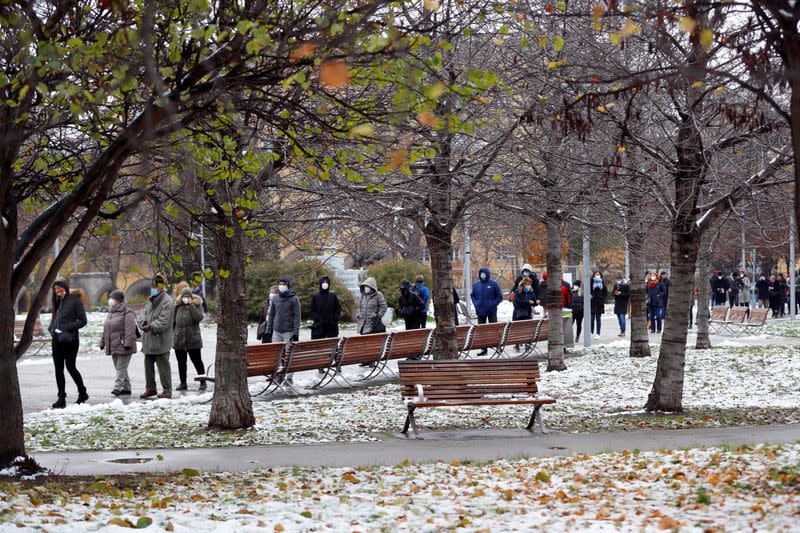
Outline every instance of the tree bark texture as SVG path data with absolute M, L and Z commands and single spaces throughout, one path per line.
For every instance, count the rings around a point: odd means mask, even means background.
M 696 325 L 697 331 L 695 349 L 711 349 L 711 345 L 709 335 L 709 311 L 710 285 L 708 279 L 708 274 L 710 271 L 710 264 L 711 254 L 709 252 L 700 254 L 697 281 L 699 290 Z
M 647 357 L 651 356 L 647 326 L 646 299 L 645 284 L 643 277 L 645 267 L 642 249 L 643 235 L 636 233 L 629 236 L 630 264 L 631 279 L 630 280 L 630 329 L 631 341 L 629 353 L 630 357 Z
M 548 278 L 547 287 L 547 306 L 549 318 L 548 349 L 548 360 L 547 371 L 562 371 L 567 369 L 564 359 L 564 338 L 562 317 L 561 284 L 562 273 L 561 260 L 561 244 L 564 224 L 563 220 L 557 213 L 548 212 L 545 219 L 547 234 L 547 247 L 546 258 Z
M 451 260 L 452 256 L 452 235 L 445 229 L 434 232 L 430 225 L 426 229 L 425 235 L 428 249 L 430 255 L 432 276 L 431 286 L 436 324 L 434 335 L 434 344 L 433 359 L 456 359 L 458 355 L 458 348 L 455 335 L 452 272 Z
M 245 278 L 243 236 L 234 215 L 232 220 L 226 220 L 227 224 L 232 224 L 235 230 L 233 237 L 228 237 L 219 229 L 214 232 L 219 270 L 228 272 L 227 276 L 220 275 L 218 292 L 220 308 L 218 320 L 217 344 L 215 360 L 215 378 L 214 391 L 208 425 L 209 429 L 240 429 L 255 426 L 255 419 L 247 382 L 246 357 L 247 332 L 246 323 L 242 318 L 245 307 Z

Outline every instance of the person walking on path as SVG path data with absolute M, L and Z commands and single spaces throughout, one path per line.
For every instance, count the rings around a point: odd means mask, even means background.
M 174 308 L 174 342 L 173 346 L 177 359 L 180 383 L 176 390 L 181 391 L 187 390 L 187 353 L 198 375 L 205 375 L 205 367 L 202 360 L 201 352 L 203 345 L 200 329 L 200 324 L 204 317 L 202 309 L 202 298 L 194 293 L 191 288 L 187 287 L 181 290 L 180 298 Z M 202 391 L 207 389 L 206 381 L 202 381 L 198 390 Z
M 341 316 L 341 304 L 336 294 L 330 290 L 331 288 L 330 277 L 324 276 L 319 279 L 319 291 L 311 297 L 310 306 L 310 310 L 312 322 L 311 327 L 311 339 L 337 338 L 339 334 L 338 324 Z
M 626 333 L 627 318 L 630 296 L 630 284 L 623 278 L 622 274 L 617 274 L 617 280 L 612 290 L 612 295 L 615 301 L 614 308 L 614 312 L 618 319 L 620 330 L 619 337 L 624 337 Z
M 760 274 L 758 281 L 756 283 L 756 294 L 759 306 L 766 309 L 770 308 L 770 283 L 764 274 Z
M 607 289 L 605 285 L 600 271 L 595 271 L 591 281 L 590 300 L 591 322 L 591 332 L 594 339 L 599 339 L 601 332 L 601 319 L 604 312 L 604 308 L 608 293 Z
M 418 321 L 420 329 L 426 327 L 430 298 L 430 291 L 424 284 L 424 277 L 418 274 L 415 279 L 415 283 L 413 288 L 413 292 L 418 295 L 421 300 L 423 305 L 423 309 L 419 311 Z
M 301 322 L 301 308 L 299 300 L 295 292 L 291 290 L 291 278 L 283 277 L 278 280 L 278 295 L 271 301 L 268 315 L 266 335 L 274 343 L 287 343 L 299 340 L 299 333 Z M 293 384 L 293 373 L 288 373 L 284 378 L 287 383 Z
M 268 298 L 263 308 L 262 313 L 263 320 L 258 325 L 256 336 L 262 343 L 268 343 L 272 342 L 271 337 L 266 334 L 269 322 L 269 313 L 271 304 L 274 299 L 279 293 L 277 285 L 273 285 L 268 292 Z
M 663 285 L 660 281 L 657 275 L 653 273 L 648 284 L 646 289 L 648 301 L 648 319 L 650 323 L 650 333 L 661 333 L 662 329 L 664 314 L 664 295 L 666 291 Z
M 377 289 L 377 285 L 375 279 L 370 277 L 360 284 L 360 290 L 361 294 L 358 306 L 357 319 L 357 331 L 361 334 L 381 333 L 386 331 L 385 325 L 383 324 L 382 320 L 388 308 L 384 295 Z
M 582 329 L 584 314 L 583 291 L 581 285 L 581 280 L 575 280 L 572 289 L 572 308 L 573 322 L 576 326 L 575 342 L 578 343 Z
M 165 289 L 165 280 L 161 275 L 157 275 L 152 279 L 151 295 L 146 304 L 141 319 L 142 343 L 142 351 L 145 355 L 145 391 L 140 395 L 140 399 L 146 399 L 156 396 L 160 398 L 172 398 L 172 391 L 170 357 L 170 352 L 174 343 L 173 329 L 174 311 L 174 302 Z M 163 391 L 157 394 L 155 376 L 155 369 L 156 365 Z
M 76 366 L 77 355 L 79 348 L 79 329 L 83 328 L 87 323 L 86 313 L 80 296 L 76 294 L 71 294 L 68 283 L 63 280 L 58 280 L 53 284 L 51 297 L 52 319 L 48 327 L 50 333 L 52 337 L 52 356 L 54 363 L 58 397 L 52 408 L 57 409 L 66 408 L 66 387 L 64 371 L 65 366 L 78 390 L 77 404 L 82 404 L 89 398 L 81 375 Z
M 108 304 L 109 310 L 103 326 L 103 330 L 100 342 L 100 349 L 105 351 L 106 355 L 111 356 L 116 372 L 116 378 L 111 392 L 113 396 L 131 395 L 131 385 L 128 373 L 128 368 L 132 356 L 136 351 L 136 317 L 134 312 L 129 308 L 124 300 L 124 292 L 115 289 L 109 296 Z
M 479 324 L 490 323 L 497 323 L 497 311 L 498 305 L 503 301 L 503 293 L 499 286 L 495 281 L 491 279 L 491 273 L 487 267 L 481 267 L 479 270 L 479 280 L 474 283 L 470 296 L 475 309 Z M 477 355 L 487 355 L 488 349 L 483 349 Z
M 710 284 L 713 295 L 713 307 L 724 306 L 727 304 L 727 296 L 730 290 L 730 283 L 727 278 L 724 277 L 720 271 L 716 271 L 710 280 Z
M 420 329 L 424 325 L 419 321 L 423 315 L 424 307 L 423 302 L 419 295 L 412 290 L 411 283 L 407 280 L 402 280 L 399 286 L 400 292 L 398 307 L 398 314 L 405 320 L 405 330 Z

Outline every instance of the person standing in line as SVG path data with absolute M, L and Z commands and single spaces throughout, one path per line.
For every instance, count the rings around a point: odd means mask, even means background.
M 319 291 L 311 297 L 310 306 L 310 310 L 312 322 L 311 329 L 311 339 L 337 338 L 339 334 L 338 324 L 341 316 L 341 305 L 340 301 L 335 293 L 331 291 L 331 281 L 329 276 L 322 276 L 319 281 Z
M 765 275 L 762 273 L 756 283 L 756 294 L 759 306 L 762 308 L 769 309 L 770 307 L 770 283 L 767 279 Z
M 272 343 L 271 337 L 266 334 L 269 322 L 269 313 L 271 304 L 274 299 L 279 293 L 277 284 L 270 287 L 268 294 L 268 298 L 263 308 L 262 313 L 263 320 L 259 323 L 256 336 L 262 343 Z
M 740 306 L 740 297 L 742 288 L 744 284 L 741 279 L 738 271 L 732 271 L 729 281 L 730 286 L 729 299 L 729 307 Z
M 545 310 L 545 315 L 547 315 L 547 300 L 548 296 L 547 293 L 548 275 L 546 272 L 542 274 L 542 279 L 539 284 L 539 288 L 534 290 L 537 296 L 537 304 L 542 306 Z
M 576 326 L 575 342 L 578 343 L 582 329 L 584 313 L 583 291 L 581 285 L 581 280 L 575 280 L 573 284 L 571 297 L 572 307 L 573 322 Z
M 713 307 L 724 306 L 727 304 L 727 299 L 730 288 L 730 282 L 723 276 L 721 271 L 716 270 L 710 281 L 710 285 L 713 293 Z
M 499 286 L 491 277 L 490 270 L 486 267 L 479 268 L 479 279 L 473 286 L 470 296 L 475 309 L 479 324 L 490 323 L 497 323 L 497 308 L 503 299 L 503 293 Z M 489 350 L 483 349 L 477 355 L 486 355 Z
M 139 398 L 146 399 L 156 396 L 160 398 L 172 398 L 170 355 L 174 339 L 173 333 L 174 307 L 174 302 L 165 289 L 166 285 L 165 279 L 161 275 L 157 275 L 152 279 L 151 293 L 141 317 L 142 345 L 142 351 L 145 355 L 145 374 L 146 388 Z M 157 393 L 155 377 L 155 369 L 157 365 L 160 381 L 163 389 L 161 393 Z
M 400 292 L 398 307 L 398 314 L 405 320 L 405 330 L 419 329 L 424 327 L 420 320 L 423 315 L 424 307 L 423 301 L 417 293 L 412 290 L 411 283 L 407 280 L 402 280 L 399 286 Z
M 536 293 L 532 277 L 533 275 L 531 266 L 527 263 L 523 264 L 521 269 L 515 280 L 514 284 L 509 294 L 516 294 L 518 288 L 521 281 L 525 278 L 531 278 L 532 284 L 531 284 L 533 292 Z
M 772 311 L 772 318 L 778 317 L 780 310 L 779 308 L 781 303 L 782 297 L 781 293 L 782 289 L 779 285 L 775 276 L 773 274 L 769 279 L 769 307 Z
M 77 355 L 79 348 L 79 329 L 83 328 L 87 323 L 86 313 L 80 296 L 76 294 L 70 294 L 69 284 L 64 280 L 58 280 L 53 283 L 51 298 L 52 318 L 48 328 L 52 338 L 52 356 L 54 363 L 58 397 L 56 402 L 52 405 L 52 409 L 61 409 L 66 407 L 66 387 L 64 371 L 65 366 L 78 390 L 77 404 L 83 404 L 89 397 L 81 375 L 76 366 Z
M 460 301 L 460 298 L 457 291 L 454 286 L 452 290 L 453 292 L 453 314 L 454 326 L 459 326 L 458 311 L 458 305 Z
M 202 300 L 199 296 L 195 295 L 190 287 L 182 288 L 179 299 L 174 308 L 174 342 L 173 346 L 177 359 L 180 383 L 176 390 L 185 392 L 188 388 L 187 381 L 187 353 L 198 375 L 205 375 L 205 367 L 202 360 L 201 352 L 203 345 L 199 324 L 203 321 Z M 199 390 L 206 390 L 207 386 L 206 381 L 201 381 Z
M 267 322 L 266 336 L 271 337 L 271 342 L 288 344 L 293 341 L 298 341 L 301 322 L 301 308 L 299 300 L 295 292 L 291 290 L 291 278 L 283 277 L 278 280 L 278 295 L 271 302 Z M 293 373 L 287 373 L 284 378 L 285 382 L 289 384 L 293 384 Z
M 116 372 L 116 378 L 111 393 L 115 396 L 130 395 L 132 391 L 128 372 L 128 368 L 132 356 L 136 351 L 136 315 L 127 305 L 124 299 L 124 293 L 119 290 L 113 290 L 109 296 L 108 305 L 108 314 L 103 326 L 103 331 L 100 342 L 100 349 L 105 351 L 106 355 L 111 356 Z
M 663 305 L 664 311 L 664 316 L 666 315 L 666 311 L 668 306 L 669 291 L 671 287 L 671 281 L 666 271 L 662 271 L 660 277 L 660 281 L 663 286 L 665 291 L 664 296 L 664 301 Z
M 779 316 L 784 318 L 788 305 L 789 300 L 788 295 L 789 287 L 785 276 L 780 272 L 777 277 L 776 281 L 778 285 L 779 297 Z
M 746 271 L 742 270 L 739 278 L 741 282 L 741 286 L 739 298 L 740 302 L 740 305 L 743 305 L 749 309 L 752 296 L 752 283 Z
M 599 339 L 601 332 L 601 319 L 604 312 L 604 308 L 608 293 L 607 289 L 605 285 L 600 271 L 595 271 L 592 278 L 590 291 L 591 331 L 594 339 Z
M 360 284 L 360 288 L 361 296 L 358 304 L 357 321 L 357 331 L 361 334 L 382 333 L 386 331 L 385 325 L 383 324 L 382 320 L 388 308 L 385 298 L 382 292 L 378 291 L 376 282 L 374 278 L 370 277 Z
M 521 280 L 514 297 L 513 304 L 513 308 L 512 321 L 529 320 L 533 318 L 533 309 L 536 304 L 536 297 L 532 287 L 532 280 L 526 277 Z M 514 348 L 516 352 L 520 352 L 520 347 L 517 343 Z
M 630 298 L 630 286 L 621 273 L 617 275 L 617 280 L 612 290 L 612 294 L 615 302 L 614 307 L 614 312 L 618 319 L 620 330 L 619 337 L 624 337 L 626 333 L 627 317 Z
M 571 308 L 572 304 L 572 300 L 571 285 L 562 279 L 560 280 L 561 298 L 561 305 L 563 309 Z
M 202 302 L 202 307 L 204 314 L 208 314 L 208 306 L 205 295 L 202 288 L 201 281 L 205 275 L 201 272 L 197 271 L 193 272 L 190 286 L 192 290 L 192 293 L 200 298 Z
M 424 277 L 418 274 L 415 279 L 415 283 L 413 287 L 413 292 L 419 296 L 423 304 L 423 308 L 419 313 L 418 320 L 420 329 L 426 327 L 430 300 L 430 291 L 424 284 Z
M 688 320 L 688 328 L 691 329 L 695 321 L 694 318 L 694 310 L 695 302 L 699 297 L 699 286 L 694 278 L 690 281 L 690 304 Z
M 653 273 L 647 287 L 648 307 L 648 319 L 650 323 L 650 333 L 661 333 L 664 315 L 663 298 L 666 291 L 655 272 Z

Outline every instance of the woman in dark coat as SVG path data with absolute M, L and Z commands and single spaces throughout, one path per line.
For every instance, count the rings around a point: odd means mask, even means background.
M 324 275 L 319 281 L 320 291 L 312 296 L 310 304 L 310 309 L 312 321 L 311 330 L 311 339 L 337 338 L 339 334 L 338 324 L 341 314 L 341 304 L 336 294 L 330 290 L 330 278 Z
M 626 332 L 627 318 L 630 296 L 630 285 L 623 278 L 621 274 L 617 276 L 617 281 L 612 290 L 612 294 L 614 298 L 614 312 L 618 319 L 620 330 L 619 336 L 624 337 Z
M 66 407 L 66 399 L 64 370 L 65 366 L 76 385 L 78 390 L 78 397 L 76 403 L 80 404 L 89 399 L 81 374 L 76 367 L 76 362 L 79 345 L 79 337 L 78 330 L 88 324 L 83 304 L 79 295 L 70 293 L 68 282 L 60 279 L 54 283 L 51 302 L 53 315 L 48 329 L 52 336 L 52 355 L 55 367 L 56 380 L 58 391 L 58 400 L 51 406 L 55 409 Z
M 536 304 L 536 295 L 532 287 L 532 279 L 525 277 L 521 281 L 516 289 L 513 303 L 514 309 L 512 319 L 514 321 L 531 319 L 533 315 L 533 308 Z
M 402 280 L 399 286 L 400 292 L 398 304 L 398 314 L 405 320 L 405 330 L 420 329 L 424 327 L 421 321 L 425 307 L 422 299 L 417 293 L 413 292 L 411 283 L 407 280 Z
M 584 314 L 583 292 L 581 286 L 581 280 L 576 280 L 573 284 L 571 297 L 572 307 L 573 323 L 576 324 L 576 329 L 575 342 L 578 343 L 582 329 Z
M 646 289 L 648 304 L 648 319 L 650 323 L 650 333 L 661 333 L 664 314 L 664 298 L 666 293 L 666 289 L 663 284 L 654 272 L 648 281 Z
M 772 317 L 777 317 L 780 312 L 780 308 L 783 297 L 783 287 L 780 285 L 775 276 L 770 276 L 769 283 L 769 300 L 770 308 L 772 311 Z
M 603 280 L 601 271 L 595 271 L 590 282 L 590 292 L 591 298 L 590 302 L 591 318 L 591 332 L 598 340 L 601 332 L 601 318 L 604 313 L 604 306 L 607 298 L 608 292 Z M 595 331 L 595 324 L 596 326 L 596 334 Z

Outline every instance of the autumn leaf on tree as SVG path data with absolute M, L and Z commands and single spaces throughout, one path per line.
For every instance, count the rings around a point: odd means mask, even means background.
M 307 41 L 302 43 L 293 49 L 290 53 L 289 58 L 292 63 L 297 63 L 306 58 L 312 55 L 317 49 L 317 45 L 311 41 Z
M 340 88 L 345 86 L 349 83 L 350 77 L 350 73 L 348 67 L 343 61 L 337 60 L 331 60 L 329 61 L 325 61 L 320 67 L 319 74 L 320 82 L 325 86 L 329 88 Z

